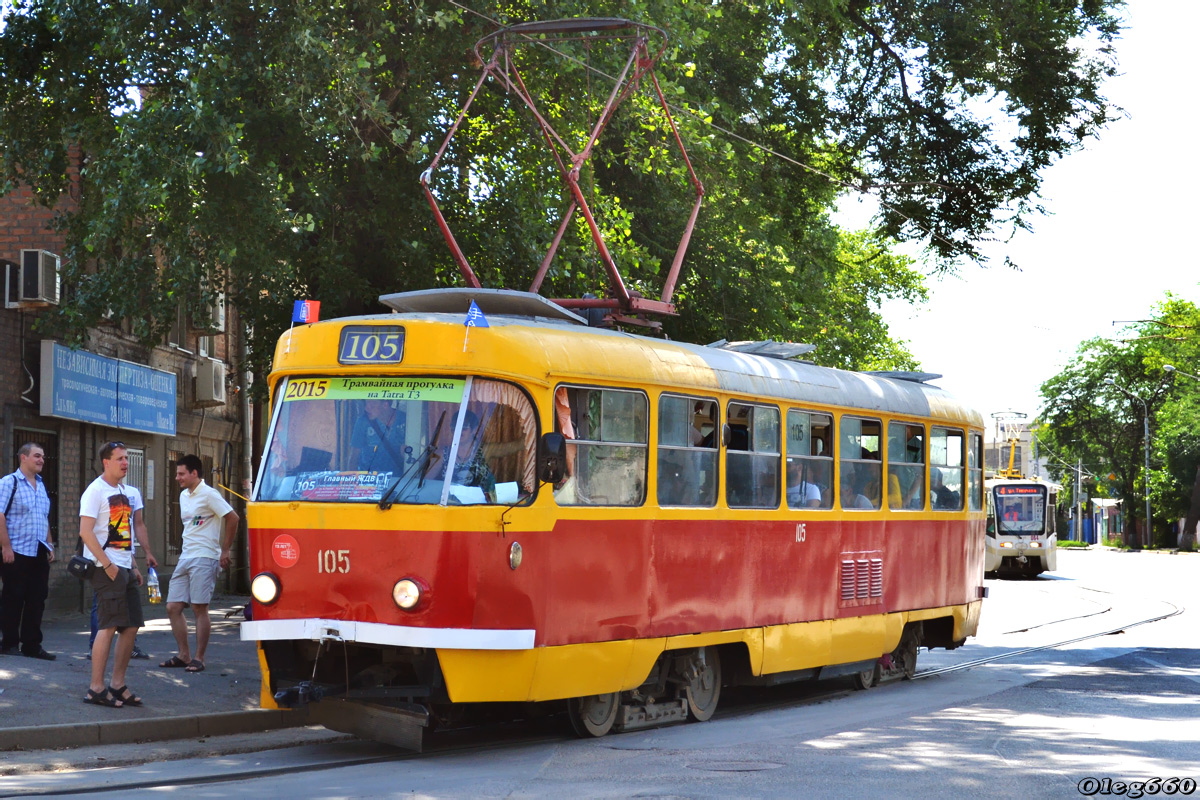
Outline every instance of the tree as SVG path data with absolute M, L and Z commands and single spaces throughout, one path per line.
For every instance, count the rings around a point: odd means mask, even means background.
M 1168 515 L 1185 519 L 1179 546 L 1185 549 L 1195 549 L 1197 523 L 1200 518 L 1200 434 L 1195 425 L 1200 416 L 1200 382 L 1194 377 L 1200 374 L 1200 307 L 1168 294 L 1153 322 L 1156 331 L 1152 335 L 1160 337 L 1162 359 L 1178 370 L 1168 376 L 1171 392 L 1160 418 L 1160 434 L 1155 449 L 1165 465 L 1165 471 L 1156 485 L 1157 493 Z
M 333 0 L 261 5 L 241 2 L 102 3 L 97 0 L 18 0 L 4 5 L 0 45 L 0 183 L 27 182 L 48 205 L 74 184 L 71 152 L 80 152 L 78 206 L 64 214 L 67 298 L 56 324 L 74 342 L 108 310 L 147 342 L 159 341 L 179 302 L 194 304 L 224 289 L 254 332 L 251 360 L 261 372 L 295 297 L 320 298 L 326 315 L 372 310 L 377 294 L 456 283 L 458 274 L 430 219 L 417 179 L 474 82 L 472 43 L 501 23 L 596 12 L 593 3 L 499 2 L 468 13 L 457 3 Z M 1111 54 L 1121 0 L 1050 3 L 1036 1 L 828 0 L 761 5 L 627 0 L 604 10 L 659 24 L 672 36 L 658 73 L 708 192 L 677 297 L 682 316 L 666 325 L 671 336 L 736 338 L 800 336 L 818 344 L 817 360 L 844 366 L 906 366 L 913 359 L 891 339 L 877 312 L 880 298 L 922 296 L 920 275 L 887 248 L 894 238 L 924 241 L 942 269 L 976 256 L 976 245 L 1002 226 L 1030 224 L 1043 169 L 1093 134 L 1116 113 L 1099 91 L 1115 67 Z M 537 130 L 502 93 L 486 90 L 435 187 L 464 248 L 487 285 L 524 288 L 550 239 L 546 223 L 566 206 L 560 179 L 536 151 Z M 586 177 L 615 255 L 636 287 L 654 287 L 680 219 L 679 165 L 666 157 L 661 119 L 643 92 L 616 117 Z M 541 51 L 519 64 L 539 74 L 539 96 L 577 136 L 599 81 L 586 46 L 579 64 Z M 545 289 L 559 297 L 606 290 L 581 228 L 574 228 Z M 833 202 L 848 187 L 868 188 L 884 201 L 878 232 L 848 235 L 829 222 Z
M 1135 323 L 1124 332 L 1121 340 L 1095 339 L 1080 344 L 1075 361 L 1041 386 L 1043 438 L 1055 451 L 1084 461 L 1096 473 L 1116 476 L 1107 488 L 1102 480 L 1098 488 L 1123 496 L 1127 518 L 1138 517 L 1147 490 L 1162 532 L 1168 528 L 1161 521 L 1191 513 L 1192 501 L 1193 472 L 1200 482 L 1200 440 L 1194 430 L 1195 413 L 1200 402 L 1200 383 L 1174 377 L 1163 365 L 1195 363 L 1200 358 L 1200 311 L 1193 305 L 1168 295 L 1149 318 Z M 1131 394 L 1145 400 L 1151 435 L 1151 474 L 1144 475 L 1144 408 Z M 1110 378 L 1117 386 L 1104 383 Z

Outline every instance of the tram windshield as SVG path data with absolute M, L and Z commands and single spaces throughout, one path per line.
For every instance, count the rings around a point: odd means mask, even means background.
M 257 483 L 255 498 L 260 501 L 287 501 L 431 504 L 515 504 L 532 495 L 535 485 L 537 416 L 526 394 L 516 386 L 504 382 L 475 378 L 377 376 L 289 378 L 279 386 L 268 452 Z
M 994 486 L 995 513 L 997 532 L 1001 534 L 1030 534 L 1041 533 L 1045 531 L 1047 487 L 1038 485 L 1013 485 Z

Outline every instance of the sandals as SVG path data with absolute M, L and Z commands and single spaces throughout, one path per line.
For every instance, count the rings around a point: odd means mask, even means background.
M 133 706 L 143 706 L 143 700 L 131 692 L 126 685 L 118 688 L 109 686 L 107 691 L 119 702 L 124 705 Z
M 166 661 L 159 664 L 160 668 L 184 668 L 189 666 L 188 662 L 183 661 L 176 654 Z
M 185 671 L 189 673 L 197 673 L 205 671 L 205 665 L 198 660 L 194 659 L 186 666 Z
M 107 688 L 99 692 L 94 691 L 89 688 L 87 695 L 83 700 L 85 703 L 114 708 L 119 708 L 124 706 L 123 701 L 113 696 L 112 692 Z

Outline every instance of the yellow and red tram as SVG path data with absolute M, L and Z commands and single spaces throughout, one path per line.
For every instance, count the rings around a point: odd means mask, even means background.
M 295 328 L 280 338 L 270 379 L 272 410 L 268 447 L 248 510 L 254 601 L 241 637 L 261 643 L 265 705 L 311 703 L 311 713 L 333 727 L 416 747 L 431 712 L 457 704 L 566 700 L 572 723 L 581 736 L 712 715 L 722 686 L 852 674 L 861 686 L 913 673 L 918 647 L 957 647 L 976 630 L 982 604 L 985 521 L 981 416 L 916 376 L 854 373 L 725 346 L 696 346 L 589 327 L 569 311 L 526 293 L 472 289 L 384 296 L 391 314 L 331 320 Z M 484 312 L 488 328 L 463 325 L 472 300 Z

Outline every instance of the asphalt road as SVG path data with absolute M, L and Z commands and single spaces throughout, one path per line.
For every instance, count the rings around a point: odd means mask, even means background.
M 115 769 L 75 770 L 0 778 L 0 795 L 93 792 L 100 796 L 161 796 L 164 790 L 195 797 L 564 797 L 1023 797 L 1105 796 L 1104 778 L 1112 781 L 1107 796 L 1137 796 L 1114 783 L 1176 778 L 1200 781 L 1200 625 L 1187 604 L 1200 584 L 1200 555 L 1100 551 L 1060 552 L 1058 574 L 1036 580 L 991 581 L 979 636 L 957 651 L 922 652 L 918 669 L 925 671 L 1009 655 L 971 667 L 856 693 L 843 685 L 806 692 L 781 692 L 779 706 L 743 705 L 720 709 L 712 721 L 582 741 L 550 734 L 508 743 L 500 732 L 485 747 L 450 753 L 404 756 L 369 743 L 342 741 L 241 755 L 182 759 Z

